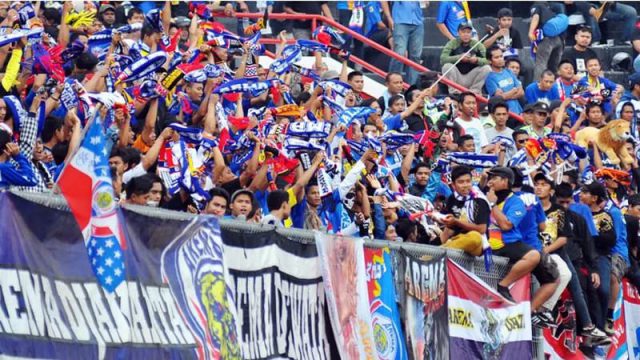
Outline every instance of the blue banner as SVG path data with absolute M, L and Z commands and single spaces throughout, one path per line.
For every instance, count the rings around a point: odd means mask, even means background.
M 0 355 L 28 358 L 85 359 L 192 359 L 198 357 L 196 338 L 183 318 L 169 287 L 162 282 L 160 261 L 163 250 L 186 229 L 189 222 L 153 218 L 128 211 L 122 213 L 127 234 L 127 244 L 124 254 L 126 265 L 126 285 L 111 293 L 105 292 L 96 281 L 89 262 L 82 236 L 71 213 L 42 206 L 5 192 L 0 194 L 0 239 L 3 243 L 0 247 Z M 213 229 L 219 232 L 217 220 L 200 216 L 190 229 Z

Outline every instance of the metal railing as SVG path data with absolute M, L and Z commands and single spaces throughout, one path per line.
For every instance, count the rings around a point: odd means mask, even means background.
M 270 13 L 268 19 L 297 20 L 310 20 L 312 24 L 311 31 L 313 32 L 320 22 L 330 26 L 344 33 L 389 57 L 396 60 L 413 69 L 419 72 L 426 72 L 430 70 L 422 65 L 415 62 L 387 48 L 331 19 L 321 15 L 305 14 Z M 351 55 L 350 60 L 362 66 L 368 70 L 384 78 L 387 73 L 363 60 Z M 445 77 L 439 76 L 440 81 L 446 85 L 462 92 L 469 90 L 461 85 L 456 83 Z M 259 19 L 263 17 L 264 13 L 244 13 L 236 12 L 233 17 L 240 18 Z M 518 114 L 510 112 L 510 116 L 519 121 L 524 123 L 523 118 Z M 476 98 L 483 103 L 487 103 L 488 99 L 476 94 Z M 261 42 L 266 44 L 273 43 L 273 39 L 261 39 Z M 215 16 L 224 17 L 227 16 L 222 13 L 216 13 Z

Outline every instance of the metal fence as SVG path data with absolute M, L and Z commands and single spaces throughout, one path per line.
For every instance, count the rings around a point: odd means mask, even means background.
M 399 259 L 398 252 L 403 251 L 418 258 L 429 257 L 437 257 L 445 254 L 455 262 L 476 275 L 491 286 L 496 287 L 498 282 L 507 272 L 509 268 L 507 259 L 500 257 L 493 256 L 493 265 L 490 272 L 486 272 L 483 259 L 470 256 L 458 249 L 446 249 L 433 246 L 411 243 L 396 242 L 383 240 L 373 240 L 365 238 L 365 247 L 372 248 L 390 248 L 393 259 Z M 189 220 L 198 215 L 189 213 L 136 205 L 124 205 L 124 209 L 148 216 L 170 220 Z M 49 207 L 61 210 L 69 211 L 69 207 L 62 196 L 49 193 L 36 193 L 11 190 L 13 194 L 36 203 Z M 219 219 L 221 229 L 251 233 L 256 233 L 274 230 L 273 226 L 228 219 Z M 316 240 L 314 231 L 290 228 L 275 228 L 275 231 L 293 241 L 304 243 L 312 243 Z M 540 332 L 535 330 L 533 340 L 533 351 L 537 359 L 544 359 Z M 398 261 L 394 274 L 397 289 L 402 289 L 404 285 L 403 281 L 404 267 L 403 261 Z

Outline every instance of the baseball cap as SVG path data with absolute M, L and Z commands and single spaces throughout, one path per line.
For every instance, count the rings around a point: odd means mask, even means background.
M 629 82 L 629 87 L 632 88 L 637 84 L 640 84 L 640 72 L 636 72 L 629 76 L 628 80 Z
M 494 167 L 489 170 L 488 176 L 489 178 L 494 177 L 499 177 L 508 179 L 510 185 L 514 184 L 515 176 L 513 172 L 510 168 L 506 167 L 502 167 L 498 166 L 499 167 Z
M 526 104 L 523 110 L 523 113 L 527 113 L 535 111 L 534 110 L 534 104 Z
M 231 202 L 234 202 L 238 195 L 247 194 L 251 199 L 252 203 L 254 199 L 254 195 L 253 192 L 247 189 L 241 189 L 234 192 L 231 198 Z
M 581 190 L 582 190 L 583 193 L 588 193 L 594 196 L 595 196 L 599 197 L 601 201 L 603 201 L 607 199 L 607 193 L 605 187 L 601 184 L 595 181 L 590 184 L 583 186 Z
M 106 11 L 109 10 L 116 12 L 115 11 L 115 6 L 114 6 L 110 4 L 104 4 L 100 6 L 99 10 L 99 14 L 101 14 Z
M 469 29 L 473 30 L 473 28 L 471 24 L 467 22 L 464 22 L 460 23 L 457 30 L 459 31 L 463 29 Z
M 511 9 L 507 8 L 502 8 L 498 10 L 497 14 L 497 18 L 499 19 L 505 17 L 513 17 L 513 13 L 512 13 Z
M 489 114 L 490 113 L 488 104 L 484 103 L 483 103 L 479 105 L 478 109 L 478 113 L 484 116 L 488 116 Z
M 550 113 L 550 106 L 546 102 L 538 101 L 533 106 L 533 110 L 537 112 L 546 112 L 547 114 Z

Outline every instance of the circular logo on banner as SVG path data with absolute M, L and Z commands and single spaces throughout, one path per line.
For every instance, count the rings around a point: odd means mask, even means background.
M 376 344 L 376 348 L 380 359 L 395 359 L 398 348 L 398 342 L 397 335 L 392 322 L 391 319 L 376 312 L 377 313 L 372 314 L 372 321 L 373 333 Z
M 102 216 L 107 215 L 113 212 L 115 208 L 115 203 L 113 193 L 113 189 L 111 185 L 103 181 L 99 181 L 93 191 L 93 210 L 97 216 Z

